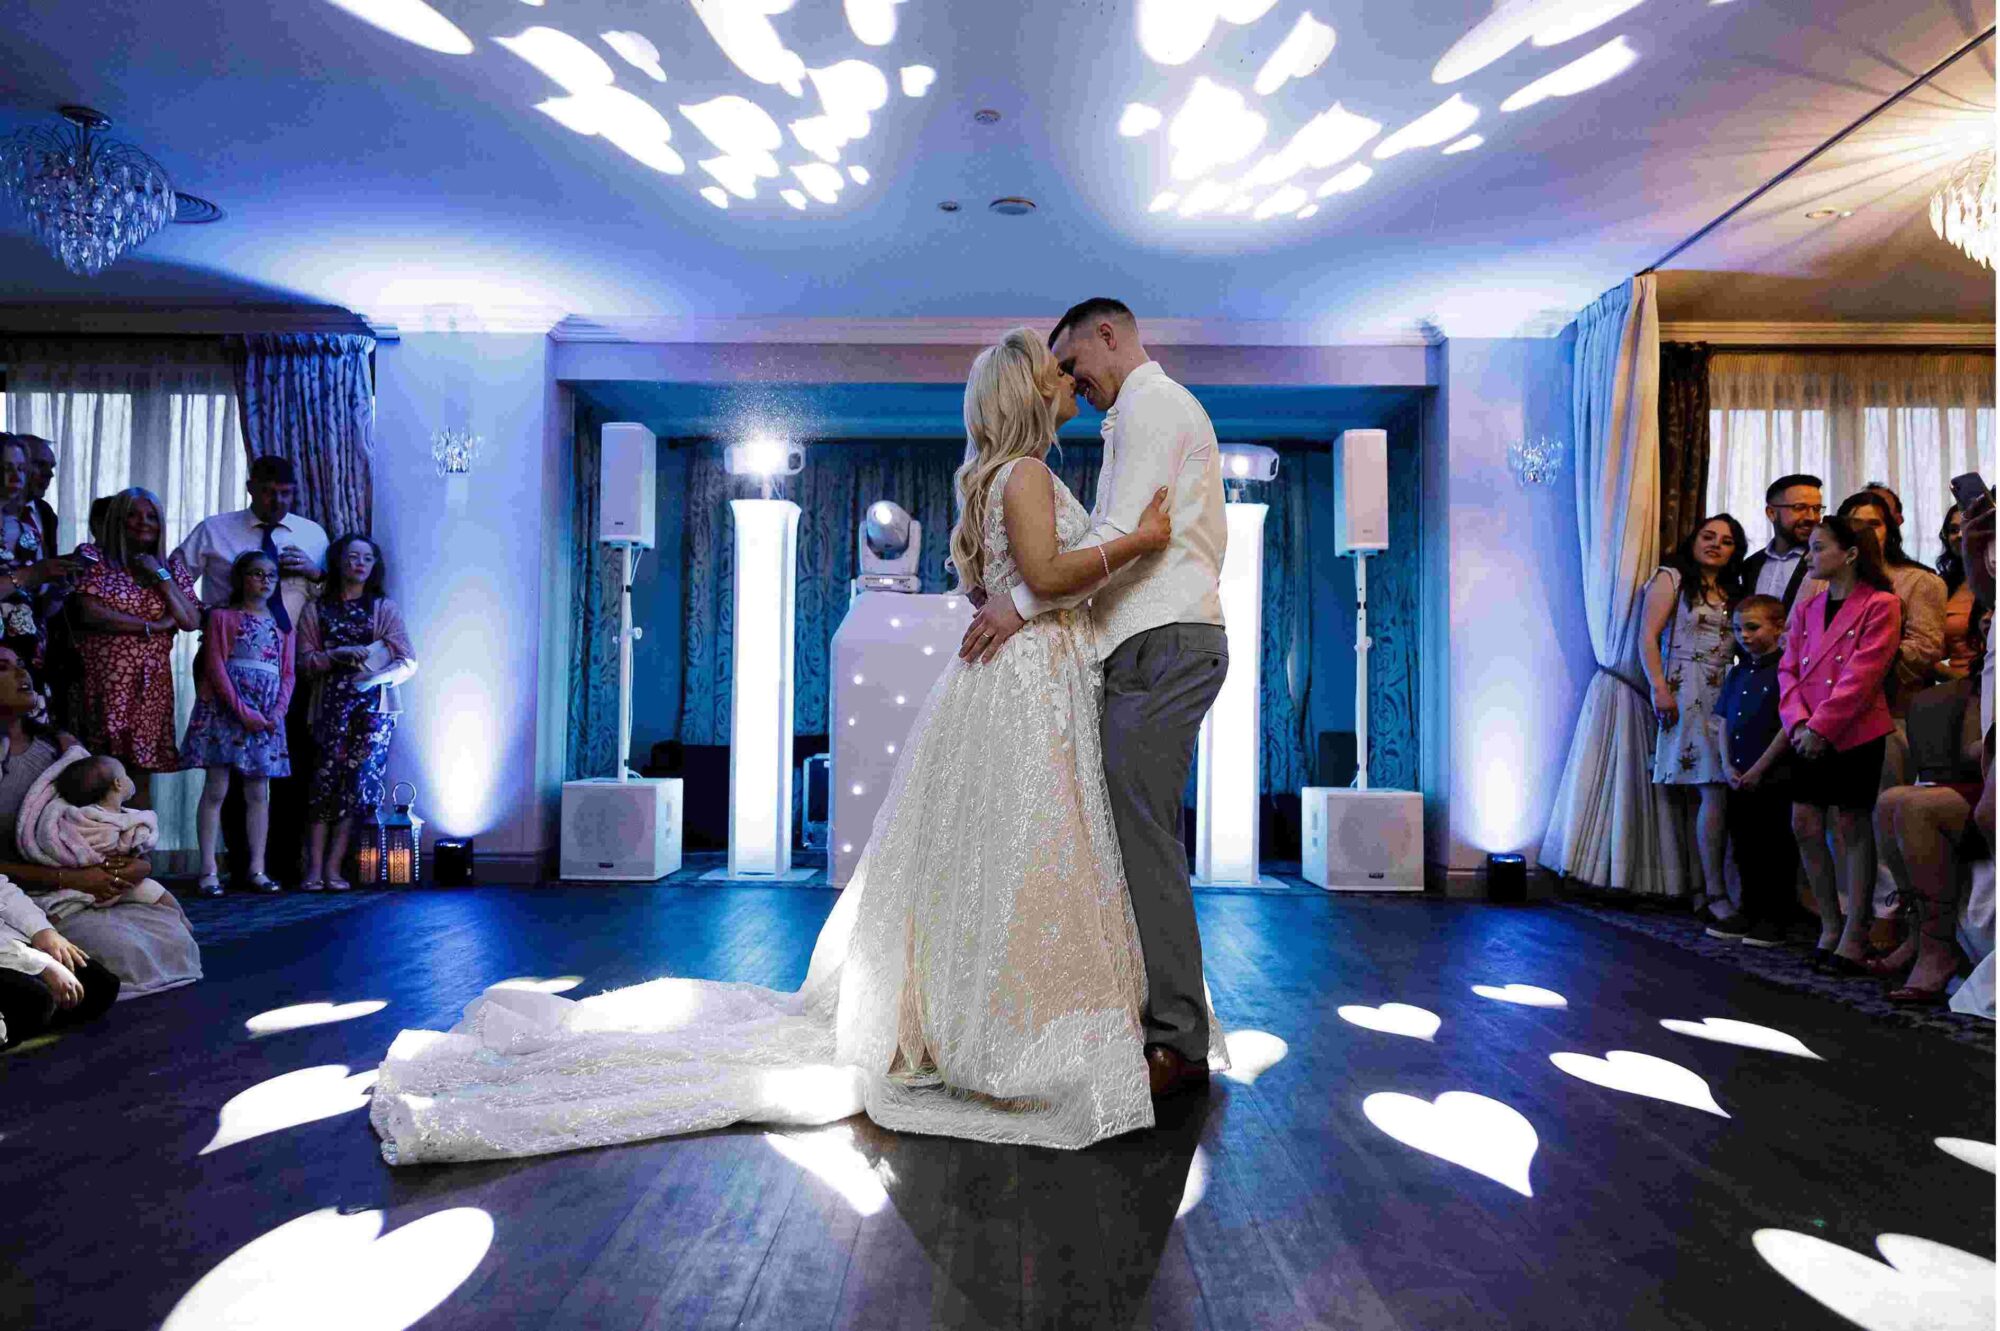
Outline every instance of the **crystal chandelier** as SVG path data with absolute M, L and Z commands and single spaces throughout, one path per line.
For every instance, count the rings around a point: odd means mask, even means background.
M 94 277 L 128 250 L 144 242 L 176 215 L 176 197 L 164 170 L 148 156 L 130 146 L 101 137 L 110 119 L 89 108 L 68 105 L 60 111 L 71 127 L 26 129 L 0 142 L 0 188 L 27 217 L 32 234 L 73 274 Z
M 1544 485 L 1552 482 L 1560 470 L 1563 446 L 1561 442 L 1544 437 L 1538 437 L 1532 440 L 1523 438 L 1510 444 L 1507 453 L 1508 465 L 1522 485 Z
M 1960 162 L 1930 200 L 1930 220 L 1937 236 L 1957 246 L 1976 262 L 1991 269 L 1994 265 L 1996 232 L 2000 217 L 1996 217 L 1995 152 L 1987 147 Z
M 440 477 L 468 475 L 479 453 L 482 440 L 468 429 L 445 427 L 433 431 L 431 438 L 432 457 Z

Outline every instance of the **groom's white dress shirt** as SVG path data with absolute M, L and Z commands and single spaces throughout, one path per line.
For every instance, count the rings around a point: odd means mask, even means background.
M 1025 620 L 1090 601 L 1103 658 L 1138 633 L 1175 623 L 1224 624 L 1218 585 L 1228 537 L 1221 460 L 1212 423 L 1192 393 L 1166 375 L 1157 362 L 1149 361 L 1130 372 L 1100 427 L 1105 447 L 1092 513 L 1094 544 L 1132 533 L 1157 490 L 1170 487 L 1168 513 L 1174 525 L 1169 548 L 1137 559 L 1094 588 L 1066 598 L 1039 599 L 1023 582 L 1011 591 L 1015 607 Z

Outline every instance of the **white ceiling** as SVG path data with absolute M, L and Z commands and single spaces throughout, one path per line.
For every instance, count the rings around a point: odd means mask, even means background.
M 1256 22 L 1230 22 L 1266 0 L 1166 0 L 1226 14 L 1191 61 L 1166 67 L 1140 49 L 1137 0 L 852 0 L 863 26 L 893 12 L 897 31 L 885 47 L 860 41 L 837 0 L 796 0 L 767 33 L 813 70 L 861 59 L 885 71 L 890 96 L 840 158 L 870 177 L 799 213 L 776 196 L 791 172 L 720 211 L 697 192 L 716 183 L 696 162 L 719 154 L 680 108 L 731 95 L 754 101 L 782 125 L 822 111 L 811 81 L 797 98 L 732 66 L 690 0 L 432 0 L 473 49 L 446 55 L 395 37 L 348 12 L 405 0 L 151 0 L 14 0 L 0 42 L 0 132 L 45 121 L 60 102 L 95 105 L 186 188 L 228 210 L 220 225 L 173 228 L 94 281 L 69 277 L 28 240 L 15 216 L 0 219 L 0 303 L 299 301 L 336 304 L 409 327 L 472 307 L 488 327 L 547 324 L 566 314 L 607 321 L 964 319 L 1048 313 L 1083 295 L 1118 294 L 1145 315 L 1284 331 L 1281 341 L 1403 337 L 1428 324 L 1456 336 L 1551 330 L 1993 22 L 1992 0 L 1644 0 L 1591 31 L 1543 49 L 1526 43 L 1448 87 L 1432 82 L 1437 61 L 1489 13 L 1478 0 L 1276 0 Z M 1668 316 L 1992 320 L 1991 277 L 1930 236 L 1922 204 L 1951 152 L 1993 129 L 1991 46 L 1883 125 L 1681 258 L 1666 290 Z M 1305 219 L 1147 212 L 1169 179 L 1167 129 L 1121 138 L 1121 110 L 1136 100 L 1173 116 L 1200 78 L 1237 92 L 1270 123 L 1258 150 L 1213 174 L 1232 181 L 1333 103 L 1384 128 L 1357 156 L 1374 177 Z M 561 125 L 538 104 L 600 79 L 583 46 L 666 122 L 685 173 L 664 174 L 658 137 L 627 150 Z M 1375 159 L 1381 140 L 1455 94 L 1478 108 L 1482 146 L 1447 157 L 1435 145 Z M 1499 104 L 1523 86 L 1617 39 L 1637 61 L 1602 86 L 1506 113 Z M 1325 66 L 1260 97 L 1252 81 L 1306 11 L 1337 33 Z M 599 35 L 637 31 L 658 49 L 663 83 L 623 60 Z M 497 42 L 539 26 L 574 37 L 534 63 Z M 784 0 L 698 0 L 711 17 L 749 24 Z M 920 63 L 938 72 L 925 96 L 904 97 L 896 71 Z M 1856 212 L 1832 228 L 1798 216 L 1822 197 Z M 1032 217 L 993 216 L 986 201 L 1025 194 L 1041 205 Z M 780 169 L 815 161 L 789 133 L 773 155 Z M 1512 12 L 1588 8 L 1581 0 L 1518 0 Z M 1701 278 L 1715 270 L 1753 273 L 1761 285 Z M 1297 177 L 1311 195 L 1326 169 Z

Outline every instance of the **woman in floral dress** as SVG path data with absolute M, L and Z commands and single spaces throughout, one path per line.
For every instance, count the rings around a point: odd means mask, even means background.
M 69 561 L 52 556 L 26 495 L 29 460 L 28 448 L 18 435 L 0 435 L 0 644 L 12 649 L 40 686 L 44 683 L 43 657 L 46 640 L 45 598 L 75 572 Z
M 199 630 L 200 614 L 192 575 L 176 554 L 162 564 L 159 553 L 172 547 L 165 537 L 162 505 L 153 493 L 135 486 L 109 498 L 102 523 L 101 562 L 88 568 L 72 592 L 67 611 L 82 669 L 74 715 L 82 744 L 93 753 L 121 759 L 137 788 L 134 803 L 150 808 L 151 775 L 179 770 L 182 761 L 175 740 L 176 701 L 171 658 L 176 633 Z
M 346 890 L 352 885 L 340 875 L 354 820 L 371 816 L 382 804 L 384 770 L 399 711 L 395 688 L 415 672 L 416 663 L 401 612 L 384 593 L 384 567 L 379 546 L 365 536 L 350 532 L 332 542 L 325 562 L 328 576 L 339 580 L 338 590 L 306 608 L 299 621 L 300 672 L 314 680 L 308 709 L 319 758 L 308 787 L 307 858 L 302 890 Z
M 1742 595 L 1746 539 L 1741 525 L 1727 513 L 1705 519 L 1679 546 L 1649 584 L 1645 598 L 1640 660 L 1651 687 L 1659 731 L 1651 776 L 1655 784 L 1697 788 L 1700 802 L 1696 828 L 1702 875 L 1696 913 L 1709 923 L 1732 914 L 1724 878 L 1726 783 L 1714 721 L 1714 708 L 1735 653 L 1729 625 L 1730 608 Z

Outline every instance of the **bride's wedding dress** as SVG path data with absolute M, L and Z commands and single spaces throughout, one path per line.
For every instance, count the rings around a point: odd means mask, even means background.
M 860 864 L 818 937 L 803 986 L 793 994 L 740 983 L 667 978 L 577 1001 L 529 990 L 488 989 L 450 1032 L 404 1031 L 391 1046 L 374 1091 L 371 1118 L 390 1164 L 522 1156 L 711 1129 L 737 1122 L 819 1125 L 863 1111 L 888 1129 L 1072 1149 L 1153 1123 L 1141 1030 L 1144 972 L 1105 790 L 1099 739 L 1096 658 L 1087 609 L 1037 618 L 980 667 L 952 660 L 918 715 Z M 994 477 L 986 521 L 987 594 L 1005 597 L 1020 578 L 1005 541 L 1000 495 L 1015 461 Z M 1089 514 L 1057 480 L 1057 532 L 1065 550 L 1089 537 Z M 1225 1067 L 1220 1025 L 1212 1022 L 1212 1067 Z

